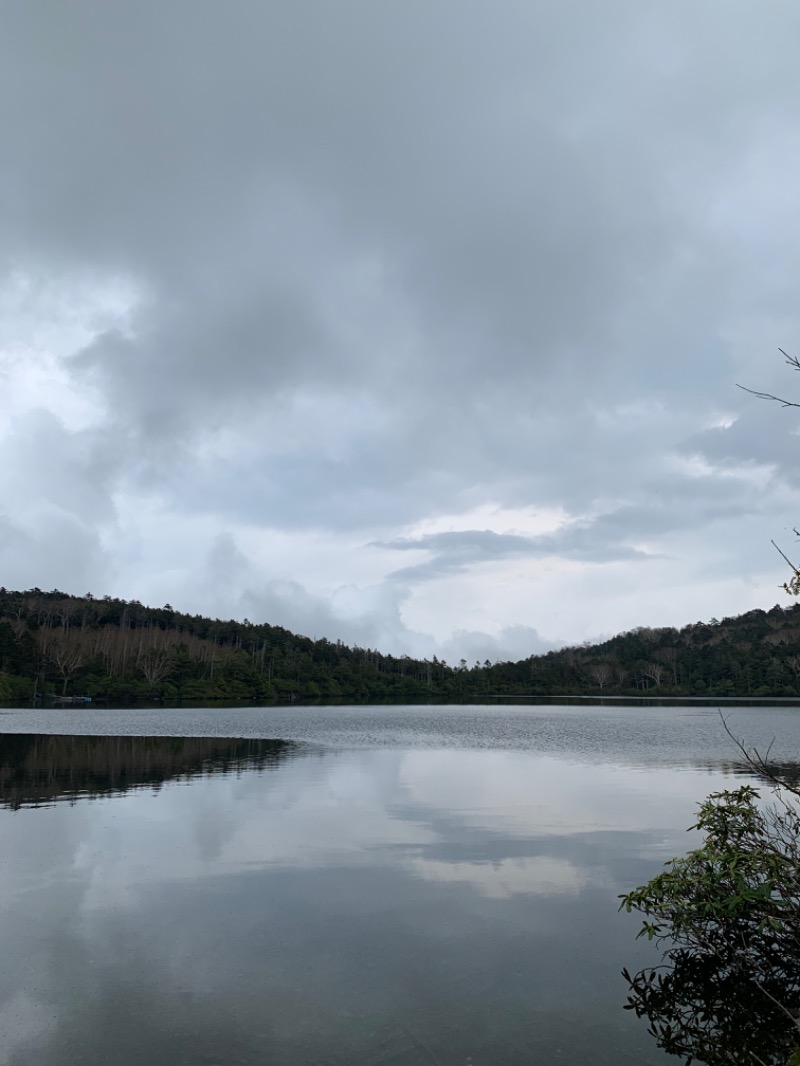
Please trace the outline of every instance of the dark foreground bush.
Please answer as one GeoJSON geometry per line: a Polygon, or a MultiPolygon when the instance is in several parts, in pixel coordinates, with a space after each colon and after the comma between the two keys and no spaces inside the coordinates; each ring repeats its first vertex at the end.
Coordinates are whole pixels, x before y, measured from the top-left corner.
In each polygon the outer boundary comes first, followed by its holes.
{"type": "Polygon", "coordinates": [[[627,1008],[649,1020],[649,1030],[663,1050],[682,1057],[687,1064],[696,1061],[719,1066],[738,1064],[777,1066],[800,1063],[798,1023],[800,1000],[800,821],[796,790],[776,787],[771,806],[764,806],[755,787],[713,793],[700,807],[695,828],[704,833],[704,844],[684,857],[671,860],[664,871],[643,886],[622,897],[621,907],[645,916],[639,935],[657,940],[664,949],[662,965],[623,975],[629,983],[627,1008]]]}

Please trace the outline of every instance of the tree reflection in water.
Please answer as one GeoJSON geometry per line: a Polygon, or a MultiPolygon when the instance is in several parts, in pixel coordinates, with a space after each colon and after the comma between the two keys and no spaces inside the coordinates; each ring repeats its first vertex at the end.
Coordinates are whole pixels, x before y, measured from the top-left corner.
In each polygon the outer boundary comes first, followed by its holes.
{"type": "Polygon", "coordinates": [[[666,1052],[683,1057],[686,1064],[695,1061],[715,1066],[787,1066],[797,1042],[797,1029],[780,1007],[771,1001],[766,993],[785,999],[787,987],[780,981],[760,982],[737,969],[731,971],[717,958],[679,950],[674,954],[668,967],[645,969],[633,976],[624,970],[630,989],[626,1008],[649,1020],[648,1030],[666,1052]]]}
{"type": "Polygon", "coordinates": [[[283,740],[165,737],[108,736],[71,736],[24,734],[0,734],[0,806],[16,809],[50,804],[59,800],[75,801],[79,799],[113,795],[135,788],[149,787],[157,789],[169,780],[187,780],[205,775],[275,768],[305,746],[283,740]]]}

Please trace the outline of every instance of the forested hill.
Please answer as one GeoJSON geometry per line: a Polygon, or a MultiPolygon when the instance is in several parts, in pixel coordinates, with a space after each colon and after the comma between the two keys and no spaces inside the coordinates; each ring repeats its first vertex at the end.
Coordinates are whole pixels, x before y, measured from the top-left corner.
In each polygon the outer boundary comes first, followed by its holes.
{"type": "Polygon", "coordinates": [[[585,695],[800,696],[800,605],[753,611],[740,616],[673,628],[640,628],[597,644],[570,647],[513,663],[455,664],[387,655],[376,650],[298,636],[281,627],[184,615],[171,607],[149,608],[138,602],[109,598],[77,597],[35,589],[19,592],[0,589],[0,699],[18,701],[78,694],[113,701],[164,699],[199,700],[339,699],[356,700],[472,699],[499,695],[585,695]]]}

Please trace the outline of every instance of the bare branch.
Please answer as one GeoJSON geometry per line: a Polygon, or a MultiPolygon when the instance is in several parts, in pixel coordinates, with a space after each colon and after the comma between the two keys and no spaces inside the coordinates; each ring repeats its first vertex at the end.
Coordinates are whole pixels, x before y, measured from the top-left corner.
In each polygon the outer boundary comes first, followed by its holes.
{"type": "MultiPolygon", "coordinates": [[[[776,402],[785,408],[794,407],[800,407],[800,402],[791,401],[773,394],[757,391],[737,383],[737,387],[759,398],[776,402]]],[[[783,355],[787,364],[796,370],[800,370],[800,357],[788,355],[783,349],[779,348],[780,353],[783,355]]]]}
{"type": "Polygon", "coordinates": [[[785,790],[800,797],[800,787],[791,785],[779,777],[771,767],[768,760],[771,753],[774,741],[769,746],[763,756],[756,748],[748,749],[740,739],[733,734],[721,709],[717,711],[724,729],[739,751],[743,759],[756,775],[765,779],[777,788],[785,790]]]}
{"type": "Polygon", "coordinates": [[[754,396],[758,398],[778,402],[783,408],[796,407],[800,407],[800,403],[787,400],[784,398],[769,393],[758,391],[736,383],[736,386],[754,396]]]}
{"type": "Polygon", "coordinates": [[[800,573],[797,566],[791,562],[791,561],[773,539],[771,541],[772,544],[783,558],[789,566],[796,574],[800,573]]]}

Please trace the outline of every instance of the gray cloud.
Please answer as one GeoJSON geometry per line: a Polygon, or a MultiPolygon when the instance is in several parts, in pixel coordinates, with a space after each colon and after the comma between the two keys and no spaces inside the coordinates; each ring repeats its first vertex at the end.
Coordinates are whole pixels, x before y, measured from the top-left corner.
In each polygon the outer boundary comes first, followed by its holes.
{"type": "MultiPolygon", "coordinates": [[[[277,621],[336,637],[342,624],[364,644],[398,638],[416,585],[451,575],[479,576],[486,561],[534,567],[550,556],[585,566],[649,565],[685,551],[686,581],[714,580],[715,553],[703,545],[721,522],[737,525],[735,566],[742,575],[759,568],[759,547],[747,546],[751,519],[779,520],[793,487],[791,422],[735,389],[735,381],[781,391],[777,344],[790,348],[800,329],[793,284],[800,254],[787,221],[798,211],[795,41],[799,12],[739,3],[588,3],[411,4],[266,5],[247,0],[226,11],[205,3],[53,3],[9,6],[0,47],[0,106],[6,163],[0,176],[1,276],[42,278],[63,351],[57,362],[75,395],[97,397],[91,430],[68,425],[56,397],[38,397],[20,362],[0,365],[9,394],[19,385],[24,419],[11,423],[0,446],[19,457],[2,506],[8,528],[41,541],[56,584],[118,582],[121,594],[168,596],[169,543],[198,540],[195,557],[206,558],[220,535],[251,543],[256,535],[320,533],[341,546],[341,561],[312,589],[303,552],[250,574],[259,609],[277,621]],[[556,533],[527,533],[509,516],[491,529],[428,533],[424,524],[489,505],[504,511],[561,508],[569,521],[556,533]],[[78,285],[123,293],[116,310],[85,312],[77,329],[68,294],[78,285]],[[42,500],[56,508],[84,546],[81,564],[34,517],[42,500]],[[390,555],[407,541],[434,556],[391,576],[390,555]],[[345,618],[343,586],[374,605],[356,621],[345,618]],[[375,575],[354,546],[383,545],[387,567],[375,575]],[[754,462],[770,468],[770,477],[745,479],[754,462]],[[160,516],[139,534],[140,514],[160,516]]],[[[48,347],[22,312],[7,341],[35,368],[48,347]]],[[[7,546],[7,584],[19,584],[32,568],[7,546]]],[[[466,627],[442,606],[434,628],[442,634],[466,627]]],[[[535,610],[505,625],[547,624],[535,610]]]]}
{"type": "Polygon", "coordinates": [[[474,530],[433,534],[413,539],[399,538],[378,546],[398,551],[423,550],[434,554],[430,560],[397,570],[391,576],[396,580],[406,582],[434,578],[445,572],[460,572],[475,564],[489,562],[514,556],[539,557],[558,554],[589,560],[632,560],[645,554],[620,543],[612,544],[608,538],[594,539],[591,527],[581,526],[559,534],[530,537],[511,534],[498,534],[490,530],[474,530]]]}

